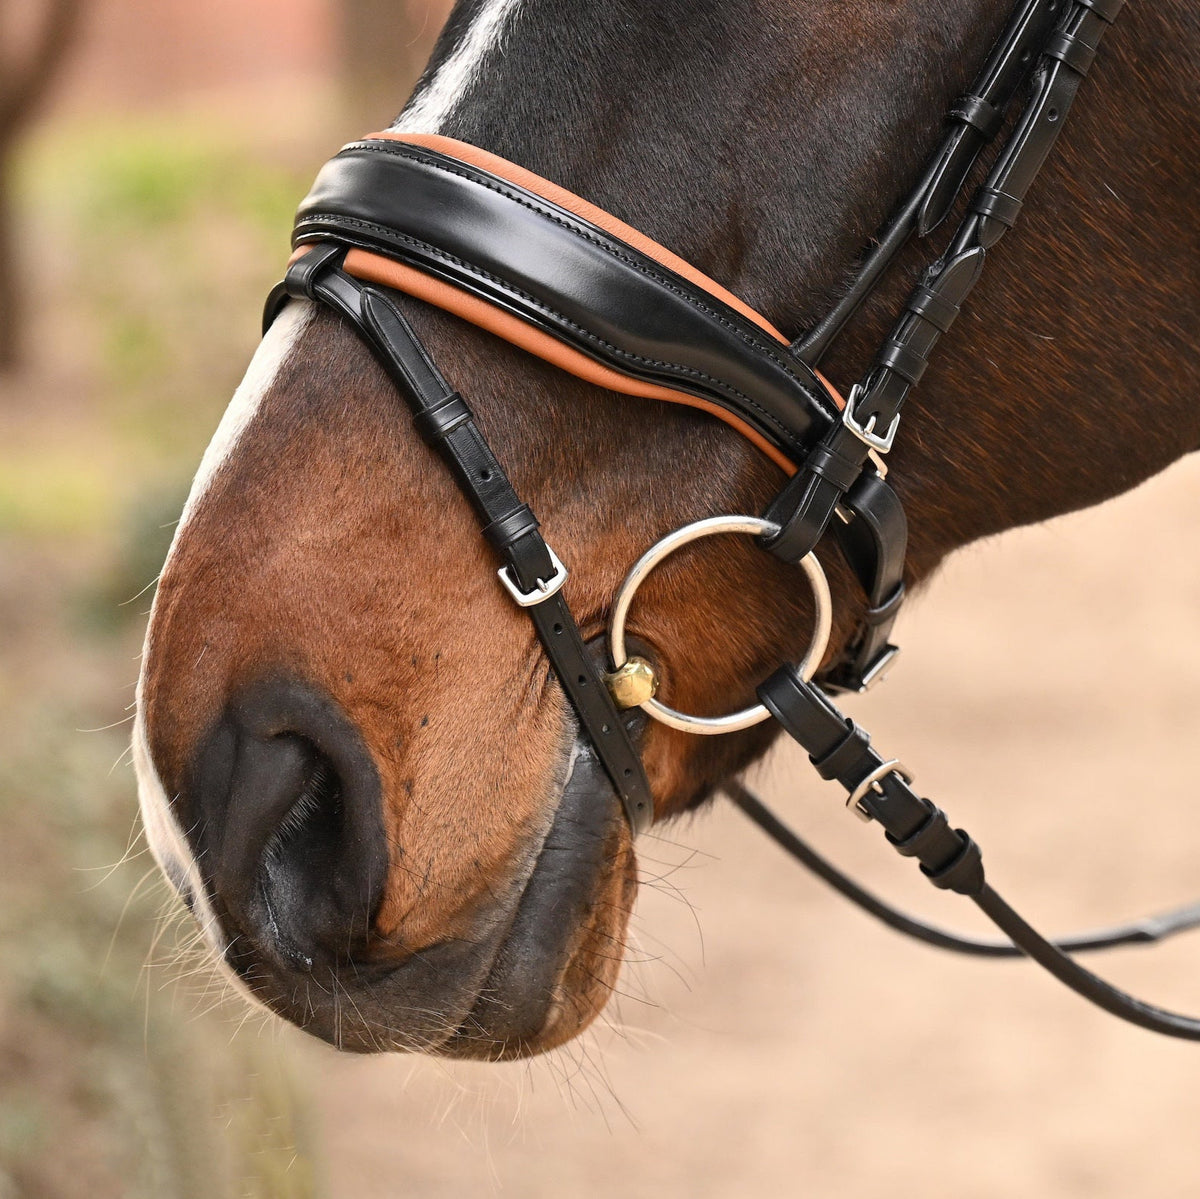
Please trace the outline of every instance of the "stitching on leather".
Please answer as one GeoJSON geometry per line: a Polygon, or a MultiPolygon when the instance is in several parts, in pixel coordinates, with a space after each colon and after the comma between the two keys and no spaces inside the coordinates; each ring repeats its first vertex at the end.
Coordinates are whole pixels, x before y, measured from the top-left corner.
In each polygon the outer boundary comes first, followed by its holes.
{"type": "Polygon", "coordinates": [[[740,399],[780,434],[786,444],[795,448],[794,436],[791,430],[768,410],[728,382],[700,370],[670,361],[647,358],[616,346],[581,326],[534,296],[516,287],[510,282],[483,270],[475,265],[448,253],[435,246],[377,223],[333,213],[315,213],[304,216],[304,222],[327,222],[345,225],[383,235],[384,240],[401,243],[507,289],[539,311],[557,320],[587,340],[626,360],[665,369],[710,383],[740,399]]]}
{"type": "MultiPolygon", "coordinates": [[[[471,172],[480,168],[463,169],[445,164],[427,156],[436,152],[397,143],[378,144],[366,142],[355,142],[344,148],[337,157],[354,150],[388,155],[418,162],[492,191],[542,216],[654,281],[708,315],[735,334],[738,338],[774,362],[828,416],[833,417],[821,399],[768,342],[762,341],[747,329],[731,321],[719,312],[697,301],[694,293],[685,291],[641,262],[626,255],[542,206],[530,202],[524,195],[508,190],[515,185],[500,186],[471,172]]],[[[586,219],[572,216],[575,222],[586,219]]]]}
{"type": "MultiPolygon", "coordinates": [[[[509,190],[513,185],[499,186],[487,179],[477,177],[471,170],[449,165],[426,156],[431,150],[423,154],[400,142],[383,146],[366,143],[357,143],[352,147],[370,153],[382,153],[417,161],[448,174],[452,174],[471,183],[504,196],[511,201],[540,215],[660,284],[677,296],[688,301],[773,361],[808,394],[805,384],[767,342],[761,341],[752,334],[717,311],[696,300],[694,294],[683,290],[665,277],[578,227],[551,211],[529,201],[524,195],[509,190]]],[[[574,221],[587,219],[573,216],[574,221]]]]}
{"type": "Polygon", "coordinates": [[[792,431],[768,410],[728,382],[700,370],[670,361],[647,358],[616,346],[581,326],[534,296],[516,287],[509,281],[489,273],[475,265],[448,253],[435,246],[376,223],[337,214],[313,214],[305,217],[305,221],[332,221],[386,235],[387,240],[402,242],[412,249],[425,252],[430,256],[459,267],[481,278],[507,289],[541,312],[557,320],[589,341],[628,361],[662,368],[713,384],[743,401],[781,434],[788,444],[793,444],[792,431]]]}

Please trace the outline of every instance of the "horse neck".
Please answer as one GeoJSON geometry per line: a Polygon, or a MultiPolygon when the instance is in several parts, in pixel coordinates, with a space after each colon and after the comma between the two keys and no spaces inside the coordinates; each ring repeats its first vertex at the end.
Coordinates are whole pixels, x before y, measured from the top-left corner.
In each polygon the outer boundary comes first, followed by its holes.
{"type": "Polygon", "coordinates": [[[784,329],[796,334],[829,307],[849,266],[904,192],[912,186],[950,100],[962,90],[1005,16],[994,0],[945,0],[923,5],[882,5],[855,0],[832,17],[822,0],[663,0],[653,5],[577,0],[568,21],[552,0],[486,0],[457,6],[413,102],[399,120],[399,128],[427,128],[479,145],[555,180],[649,234],[734,290],[784,329]]]}

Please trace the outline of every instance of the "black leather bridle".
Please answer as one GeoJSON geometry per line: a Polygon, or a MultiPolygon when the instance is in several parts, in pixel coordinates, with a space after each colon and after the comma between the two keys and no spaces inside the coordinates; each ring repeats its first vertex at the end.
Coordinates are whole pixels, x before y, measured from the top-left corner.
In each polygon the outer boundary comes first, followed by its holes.
{"type": "Polygon", "coordinates": [[[384,135],[350,144],[325,166],[297,215],[293,264],[266,304],[266,327],[290,297],[315,300],[339,312],[365,340],[409,404],[420,435],[442,455],[474,508],[499,561],[500,582],[529,615],[589,742],[616,789],[635,834],[653,820],[652,796],[634,737],[573,618],[561,590],[567,573],[480,433],[465,400],[448,385],[393,299],[389,262],[472,298],[650,393],[666,388],[723,415],[795,473],[761,518],[733,518],[757,527],[762,548],[813,573],[817,542],[831,532],[862,585],[867,607],[845,652],[821,673],[786,663],[756,689],[763,706],[806,751],[819,774],[845,788],[852,812],[881,825],[896,852],[916,859],[930,883],[969,896],[1010,939],[999,943],[964,939],[909,918],[857,886],[786,828],[739,782],[724,788],[752,819],[810,869],[889,926],[945,949],[991,956],[1028,955],[1085,998],[1126,1020],[1171,1036],[1200,1040],[1200,1021],[1141,1003],[1081,967],[1067,953],[1156,940],[1200,923],[1200,905],[1102,932],[1051,942],[1036,932],[987,884],[978,845],[914,788],[899,762],[876,751],[867,733],[836,709],[829,695],[870,687],[898,651],[889,638],[904,596],[905,517],[882,463],[897,433],[903,403],[979,277],[985,256],[1014,223],[1122,0],[1021,0],[969,92],[952,106],[945,135],[918,184],[869,253],[845,296],[815,328],[791,346],[772,337],[769,327],[607,223],[508,175],[416,139],[384,135]],[[824,352],[912,234],[927,235],[946,218],[985,147],[1006,127],[1009,133],[944,254],[927,270],[870,369],[843,404],[816,370],[824,352]],[[1010,120],[1009,109],[1022,84],[1029,85],[1026,106],[1010,120]]]}

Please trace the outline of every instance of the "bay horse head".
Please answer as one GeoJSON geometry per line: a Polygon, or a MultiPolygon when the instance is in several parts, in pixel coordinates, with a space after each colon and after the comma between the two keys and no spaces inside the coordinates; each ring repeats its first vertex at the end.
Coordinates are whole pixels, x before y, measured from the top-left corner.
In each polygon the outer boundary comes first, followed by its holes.
{"type": "MultiPolygon", "coordinates": [[[[353,330],[330,311],[293,299],[272,324],[203,459],[159,584],[146,644],[134,743],[143,817],[153,852],[226,966],[252,996],[303,1028],[348,1050],[409,1049],[488,1059],[534,1054],[576,1036],[603,1007],[619,968],[638,876],[631,827],[524,613],[511,601],[463,494],[405,413],[394,386],[353,330]]],[[[666,247],[766,329],[800,335],[839,299],[856,259],[913,183],[942,120],[1007,17],[986,0],[926,0],[911,4],[667,0],[655,5],[576,3],[568,22],[547,0],[465,0],[455,8],[425,76],[390,136],[455,140],[550,181],[666,247]]],[[[1196,25],[1181,1],[1132,7],[1008,254],[990,270],[943,360],[911,400],[891,466],[913,530],[905,582],[911,590],[953,549],[982,536],[1098,501],[1128,488],[1200,444],[1200,410],[1184,401],[1200,357],[1200,289],[1196,285],[1196,135],[1184,71],[1152,47],[1197,45],[1196,25]],[[1164,245],[1178,248],[1174,271],[1158,270],[1164,245]]],[[[624,393],[556,366],[435,305],[402,295],[393,300],[453,385],[571,572],[563,591],[587,642],[601,638],[620,580],[645,548],[673,529],[716,514],[759,512],[782,485],[778,457],[705,412],[624,393]]],[[[779,660],[806,654],[813,598],[793,567],[732,536],[688,546],[652,575],[629,613],[629,633],[673,707],[710,716],[746,706],[779,660]]],[[[658,821],[694,808],[769,748],[774,732],[762,725],[719,738],[695,738],[657,723],[635,729],[658,821]]],[[[822,364],[831,379],[858,377],[928,254],[914,246],[858,313],[822,364]]],[[[835,611],[827,659],[841,653],[865,604],[851,570],[822,545],[835,611]]]]}

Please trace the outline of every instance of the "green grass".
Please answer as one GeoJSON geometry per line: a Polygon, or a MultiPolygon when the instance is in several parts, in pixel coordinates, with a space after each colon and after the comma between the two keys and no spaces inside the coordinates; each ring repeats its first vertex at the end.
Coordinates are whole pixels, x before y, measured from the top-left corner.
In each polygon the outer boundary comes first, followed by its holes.
{"type": "Polygon", "coordinates": [[[41,287],[54,304],[60,344],[73,346],[85,364],[91,403],[107,420],[101,434],[133,452],[193,460],[234,387],[256,341],[261,302],[286,261],[292,215],[307,188],[309,168],[295,169],[263,158],[242,131],[196,121],[96,122],[65,156],[54,130],[33,141],[18,163],[17,194],[31,231],[28,244],[36,247],[41,287]]]}
{"type": "Polygon", "coordinates": [[[87,240],[117,236],[135,239],[162,234],[174,239],[193,222],[215,212],[224,220],[245,223],[284,245],[293,212],[304,189],[303,177],[272,164],[247,144],[244,132],[202,119],[182,120],[174,114],[159,121],[144,116],[133,120],[100,119],[90,123],[86,139],[72,138],[70,154],[63,154],[58,131],[49,130],[30,144],[23,160],[20,193],[26,204],[49,205],[51,213],[65,215],[75,223],[75,231],[87,240]]]}
{"type": "Polygon", "coordinates": [[[120,482],[107,467],[82,451],[45,446],[11,457],[0,450],[0,533],[21,535],[32,538],[96,534],[113,525],[119,505],[120,482]]]}

